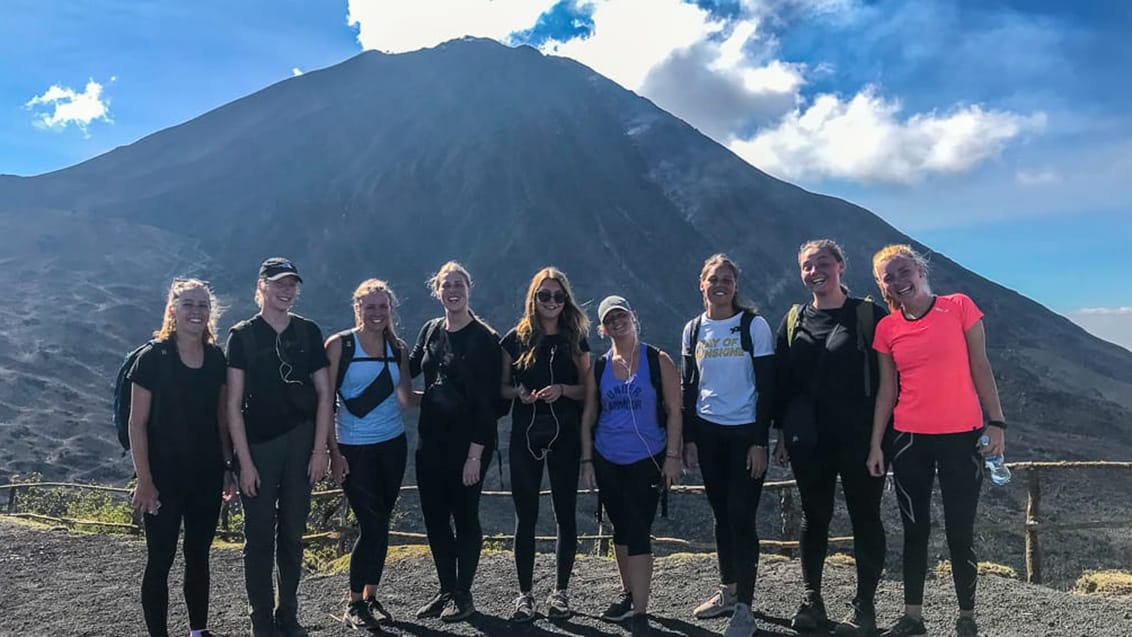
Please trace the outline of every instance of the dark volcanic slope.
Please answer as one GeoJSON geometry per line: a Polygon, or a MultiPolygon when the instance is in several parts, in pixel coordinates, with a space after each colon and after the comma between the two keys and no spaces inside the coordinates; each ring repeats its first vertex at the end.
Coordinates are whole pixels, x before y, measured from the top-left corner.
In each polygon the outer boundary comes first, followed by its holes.
{"type": "MultiPolygon", "coordinates": [[[[76,340],[63,354],[79,368],[69,372],[35,357],[2,364],[5,372],[84,389],[76,404],[94,422],[108,419],[106,381],[126,343],[141,341],[160,307],[163,281],[174,272],[203,271],[233,308],[225,325],[248,313],[256,263],[266,255],[286,253],[297,260],[307,282],[300,310],[337,330],[349,321],[348,293],[360,278],[376,275],[389,279],[401,295],[403,328],[409,337],[436,308],[420,283],[449,257],[466,263],[477,278],[474,306],[500,329],[513,324],[529,274],[547,262],[570,272],[582,297],[593,300],[616,290],[630,296],[642,315],[647,339],[672,349],[684,321],[699,309],[695,278],[703,258],[722,249],[745,266],[744,288],[776,325],[789,304],[805,298],[794,266],[797,246],[810,237],[833,236],[849,249],[851,287],[876,293],[868,272],[869,255],[884,243],[910,240],[861,207],[805,191],[761,173],[682,122],[575,62],[481,40],[461,40],[415,53],[391,56],[369,51],[331,68],[294,78],[74,167],[37,177],[0,177],[0,218],[9,232],[0,241],[21,247],[20,270],[6,264],[2,276],[23,286],[10,313],[36,322],[5,333],[11,351],[52,340],[61,323],[81,332],[97,326],[97,338],[76,340]],[[97,323],[89,311],[93,281],[113,286],[112,303],[137,309],[97,323]],[[80,218],[45,236],[40,219],[80,218]],[[60,254],[76,260],[74,270],[51,270],[60,254]],[[93,241],[111,231],[119,240],[93,241]]],[[[1013,456],[1132,456],[1132,353],[1089,336],[1069,321],[960,267],[942,255],[933,255],[933,284],[938,291],[964,290],[987,311],[990,343],[1016,440],[1013,456]]],[[[0,390],[0,427],[10,428],[20,410],[39,398],[7,383],[0,390]]],[[[50,474],[78,473],[89,468],[85,461],[44,466],[50,474]]],[[[62,423],[58,414],[45,410],[35,417],[62,423]]]]}

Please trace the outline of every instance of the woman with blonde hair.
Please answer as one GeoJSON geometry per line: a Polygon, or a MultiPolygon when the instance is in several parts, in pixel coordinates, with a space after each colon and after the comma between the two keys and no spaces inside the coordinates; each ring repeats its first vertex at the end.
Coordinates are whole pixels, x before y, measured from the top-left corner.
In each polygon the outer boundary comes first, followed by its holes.
{"type": "Polygon", "coordinates": [[[415,461],[421,508],[440,586],[439,592],[416,613],[418,618],[438,617],[445,622],[462,621],[475,612],[471,590],[482,547],[482,531],[479,519],[479,502],[482,483],[497,441],[497,405],[499,401],[501,357],[498,334],[472,313],[469,304],[472,288],[472,277],[461,264],[450,260],[428,282],[433,296],[441,303],[445,314],[424,324],[409,358],[411,376],[425,375],[425,388],[422,396],[415,461]]]}
{"type": "Polygon", "coordinates": [[[388,547],[390,521],[406,469],[407,445],[401,410],[420,403],[411,391],[407,349],[394,332],[396,297],[386,282],[378,279],[366,279],[352,294],[355,328],[331,336],[326,343],[330,377],[335,381],[336,403],[335,425],[327,436],[334,479],[340,483],[358,522],[359,533],[351,553],[349,573],[349,602],[343,622],[353,628],[379,629],[378,614],[386,622],[392,618],[377,598],[377,588],[381,580],[388,547]]]}
{"type": "Polygon", "coordinates": [[[704,312],[690,320],[683,330],[682,375],[686,465],[700,467],[708,500],[713,511],[720,577],[720,587],[693,611],[694,617],[703,618],[732,614],[725,635],[729,637],[750,637],[756,630],[751,606],[757,577],[759,546],[756,517],[767,466],[767,448],[773,401],[773,366],[774,340],[766,320],[739,299],[740,268],[725,254],[715,254],[706,260],[698,277],[704,312]]]}
{"type": "Polygon", "coordinates": [[[584,377],[589,369],[588,319],[576,302],[566,275],[552,266],[538,270],[528,286],[522,319],[503,337],[502,398],[514,401],[509,456],[512,495],[516,509],[515,558],[520,590],[511,619],[522,623],[536,617],[536,603],[532,591],[536,526],[544,463],[549,476],[558,535],[556,549],[556,585],[546,604],[549,619],[564,619],[571,615],[567,590],[577,548],[576,505],[580,453],[580,420],[584,390],[584,377]]]}
{"type": "Polygon", "coordinates": [[[127,376],[131,384],[129,427],[130,451],[138,481],[131,502],[143,515],[148,558],[141,585],[143,611],[150,636],[167,637],[168,581],[183,521],[184,591],[192,637],[210,637],[207,625],[209,605],[209,550],[216,531],[222,498],[234,494],[234,479],[225,466],[231,466],[231,449],[223,413],[226,362],[222,351],[214,343],[220,310],[211,288],[199,279],[175,279],[169,289],[161,328],[154,333],[154,341],[141,350],[127,376]]]}
{"type": "Polygon", "coordinates": [[[954,632],[960,637],[976,637],[978,631],[974,616],[977,573],[974,545],[974,526],[983,474],[983,457],[1003,454],[1006,425],[993,373],[986,354],[983,314],[971,299],[964,294],[934,295],[928,285],[926,260],[908,245],[888,245],[873,256],[874,277],[892,312],[877,325],[873,346],[878,353],[879,381],[867,467],[874,477],[885,474],[882,440],[891,417],[895,431],[892,467],[904,533],[903,547],[904,615],[884,636],[909,637],[927,634],[921,613],[931,527],[931,502],[933,482],[938,474],[941,489],[947,539],[959,609],[954,632]],[[990,444],[979,445],[985,435],[990,444]]]}

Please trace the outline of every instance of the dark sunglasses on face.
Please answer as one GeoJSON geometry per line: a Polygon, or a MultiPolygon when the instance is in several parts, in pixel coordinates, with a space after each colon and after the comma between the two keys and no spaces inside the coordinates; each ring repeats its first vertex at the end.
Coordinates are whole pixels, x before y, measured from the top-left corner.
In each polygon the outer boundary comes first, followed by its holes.
{"type": "Polygon", "coordinates": [[[549,303],[552,301],[557,304],[562,304],[568,299],[565,293],[561,291],[557,291],[551,292],[547,290],[542,290],[537,292],[536,297],[539,302],[545,303],[549,303]]]}
{"type": "Polygon", "coordinates": [[[630,316],[628,312],[622,311],[611,311],[602,321],[602,325],[606,327],[611,327],[614,323],[627,318],[630,316]]]}

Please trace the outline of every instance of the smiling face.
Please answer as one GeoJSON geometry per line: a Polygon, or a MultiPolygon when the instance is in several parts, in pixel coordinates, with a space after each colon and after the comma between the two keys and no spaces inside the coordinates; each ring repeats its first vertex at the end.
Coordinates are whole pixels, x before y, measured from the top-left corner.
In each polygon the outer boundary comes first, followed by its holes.
{"type": "Polygon", "coordinates": [[[800,274],[803,283],[814,295],[824,295],[841,289],[841,277],[845,269],[845,265],[826,249],[814,247],[803,251],[799,257],[800,274]]]}
{"type": "Polygon", "coordinates": [[[535,309],[540,320],[547,321],[556,321],[562,313],[568,298],[567,294],[563,287],[558,281],[551,279],[544,279],[535,292],[535,309]]]}
{"type": "Polygon", "coordinates": [[[380,333],[388,326],[392,315],[392,304],[387,293],[380,291],[374,291],[356,300],[354,304],[355,324],[359,329],[369,332],[380,333]]]}
{"type": "Polygon", "coordinates": [[[602,329],[605,335],[615,340],[635,333],[636,327],[636,320],[634,315],[630,312],[620,309],[614,309],[606,314],[602,321],[602,329]]]}
{"type": "Polygon", "coordinates": [[[450,271],[437,279],[435,293],[448,313],[459,313],[467,310],[470,293],[468,281],[463,274],[457,271],[450,271]]]}
{"type": "Polygon", "coordinates": [[[734,270],[726,263],[721,262],[706,269],[700,279],[700,288],[706,305],[718,307],[732,307],[737,288],[737,281],[734,270]]]}
{"type": "Polygon", "coordinates": [[[263,308],[279,312],[288,312],[297,300],[300,290],[300,285],[297,278],[293,276],[287,276],[270,282],[265,279],[260,279],[258,284],[263,297],[263,308]]]}
{"type": "Polygon", "coordinates": [[[178,332],[198,337],[203,334],[208,326],[211,314],[211,302],[209,293],[205,288],[195,287],[182,290],[173,301],[168,310],[174,321],[174,329],[178,332]]]}
{"type": "Polygon", "coordinates": [[[877,264],[877,270],[878,284],[886,298],[901,305],[905,305],[910,301],[918,297],[930,295],[923,269],[914,259],[909,256],[899,254],[877,264]]]}

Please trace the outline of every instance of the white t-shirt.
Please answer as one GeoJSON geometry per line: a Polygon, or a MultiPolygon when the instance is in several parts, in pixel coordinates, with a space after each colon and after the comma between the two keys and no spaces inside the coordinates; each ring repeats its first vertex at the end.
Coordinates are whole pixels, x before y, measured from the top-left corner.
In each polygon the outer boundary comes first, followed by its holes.
{"type": "MultiPolygon", "coordinates": [[[[755,422],[757,390],[751,355],[742,349],[739,331],[743,312],[728,319],[714,321],[703,314],[700,318],[701,323],[697,342],[690,345],[692,320],[685,327],[682,341],[685,352],[693,351],[700,378],[697,400],[697,413],[703,419],[719,425],[741,425],[755,422]]],[[[754,357],[766,356],[774,354],[774,338],[767,322],[761,315],[756,315],[749,326],[754,357]]]]}

